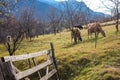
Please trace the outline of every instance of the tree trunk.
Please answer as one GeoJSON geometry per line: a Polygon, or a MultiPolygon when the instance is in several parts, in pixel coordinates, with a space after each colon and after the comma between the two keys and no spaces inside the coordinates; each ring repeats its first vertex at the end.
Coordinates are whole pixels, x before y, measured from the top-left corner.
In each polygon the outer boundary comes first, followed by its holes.
{"type": "Polygon", "coordinates": [[[115,25],[116,29],[117,34],[119,30],[119,28],[118,30],[119,22],[117,19],[116,23],[116,27],[115,25]]]}
{"type": "Polygon", "coordinates": [[[54,27],[54,35],[56,35],[56,27],[54,27]]]}
{"type": "Polygon", "coordinates": [[[95,32],[95,47],[96,49],[97,45],[98,34],[99,33],[95,32]]]}
{"type": "Polygon", "coordinates": [[[118,3],[116,6],[117,13],[116,18],[117,19],[116,22],[116,27],[115,25],[116,29],[116,33],[118,33],[119,29],[118,31],[119,21],[119,12],[118,3]]]}

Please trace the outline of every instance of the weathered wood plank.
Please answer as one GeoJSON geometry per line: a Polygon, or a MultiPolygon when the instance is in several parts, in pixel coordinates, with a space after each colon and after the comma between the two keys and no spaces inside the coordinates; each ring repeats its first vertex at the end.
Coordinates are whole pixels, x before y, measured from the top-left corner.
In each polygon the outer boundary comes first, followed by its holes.
{"type": "Polygon", "coordinates": [[[51,71],[40,79],[41,80],[47,80],[54,75],[57,71],[58,70],[54,69],[51,71]]]}
{"type": "Polygon", "coordinates": [[[42,51],[34,53],[21,55],[12,56],[8,56],[4,57],[5,62],[9,61],[13,61],[11,62],[22,60],[31,58],[39,56],[46,54],[47,54],[51,51],[49,50],[46,50],[42,51]]]}
{"type": "Polygon", "coordinates": [[[49,60],[36,66],[27,70],[20,72],[17,74],[16,75],[17,79],[21,79],[34,73],[38,71],[39,70],[40,70],[45,67],[53,63],[52,60],[49,60]]]}
{"type": "Polygon", "coordinates": [[[12,64],[12,66],[14,70],[16,73],[21,72],[21,70],[20,70],[12,64]]]}
{"type": "MultiPolygon", "coordinates": [[[[12,65],[16,73],[21,72],[21,70],[20,70],[13,65],[12,65]]],[[[25,76],[24,80],[30,80],[30,78],[26,77],[25,76]]],[[[1,79],[0,78],[0,80],[1,80],[1,79]]]]}

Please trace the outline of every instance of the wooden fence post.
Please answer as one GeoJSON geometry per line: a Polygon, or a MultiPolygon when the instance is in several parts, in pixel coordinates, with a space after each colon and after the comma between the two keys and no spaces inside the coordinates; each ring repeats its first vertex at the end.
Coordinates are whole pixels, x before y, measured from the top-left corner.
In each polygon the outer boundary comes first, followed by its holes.
{"type": "Polygon", "coordinates": [[[54,46],[53,43],[50,43],[52,53],[52,57],[54,65],[57,71],[58,68],[57,67],[55,56],[54,50],[54,46]]]}
{"type": "Polygon", "coordinates": [[[50,43],[52,55],[53,63],[54,66],[57,71],[56,76],[57,76],[57,80],[60,80],[58,72],[58,68],[56,62],[54,50],[54,46],[52,42],[50,43]]]}
{"type": "Polygon", "coordinates": [[[12,62],[11,61],[5,62],[4,63],[4,58],[1,58],[2,62],[1,60],[1,66],[2,64],[1,68],[3,75],[4,80],[17,80],[15,76],[15,72],[12,66],[12,62]]]}

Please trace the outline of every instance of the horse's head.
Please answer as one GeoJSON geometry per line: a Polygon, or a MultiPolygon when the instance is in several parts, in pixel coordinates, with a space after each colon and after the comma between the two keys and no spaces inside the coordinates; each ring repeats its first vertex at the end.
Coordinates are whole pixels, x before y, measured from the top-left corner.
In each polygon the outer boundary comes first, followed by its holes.
{"type": "Polygon", "coordinates": [[[106,34],[104,30],[101,30],[101,34],[105,37],[106,37],[106,34]]]}
{"type": "Polygon", "coordinates": [[[79,39],[82,43],[83,41],[82,37],[81,36],[79,39]]]}

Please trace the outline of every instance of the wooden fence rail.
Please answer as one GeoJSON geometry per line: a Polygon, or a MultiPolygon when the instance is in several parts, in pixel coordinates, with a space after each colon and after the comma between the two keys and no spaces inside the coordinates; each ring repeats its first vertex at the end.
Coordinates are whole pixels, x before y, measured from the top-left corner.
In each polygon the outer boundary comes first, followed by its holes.
{"type": "Polygon", "coordinates": [[[0,80],[19,80],[25,78],[25,80],[31,80],[27,77],[34,73],[37,72],[38,72],[39,78],[39,80],[47,80],[52,77],[52,76],[56,74],[56,79],[59,80],[60,80],[59,77],[57,66],[54,52],[54,47],[52,43],[50,43],[51,48],[50,50],[46,50],[34,53],[28,54],[19,55],[13,56],[6,56],[1,58],[0,63],[0,80]],[[26,70],[22,71],[21,71],[14,66],[13,63],[13,62],[22,60],[26,60],[24,59],[32,59],[34,64],[34,67],[32,67],[26,70]],[[43,55],[47,55],[47,59],[46,61],[42,63],[37,65],[36,60],[35,62],[35,57],[41,56],[43,55]],[[41,77],[40,70],[44,68],[45,68],[46,68],[46,74],[42,76],[41,77]],[[50,72],[49,67],[50,65],[54,66],[53,67],[53,68],[50,72]]]}

